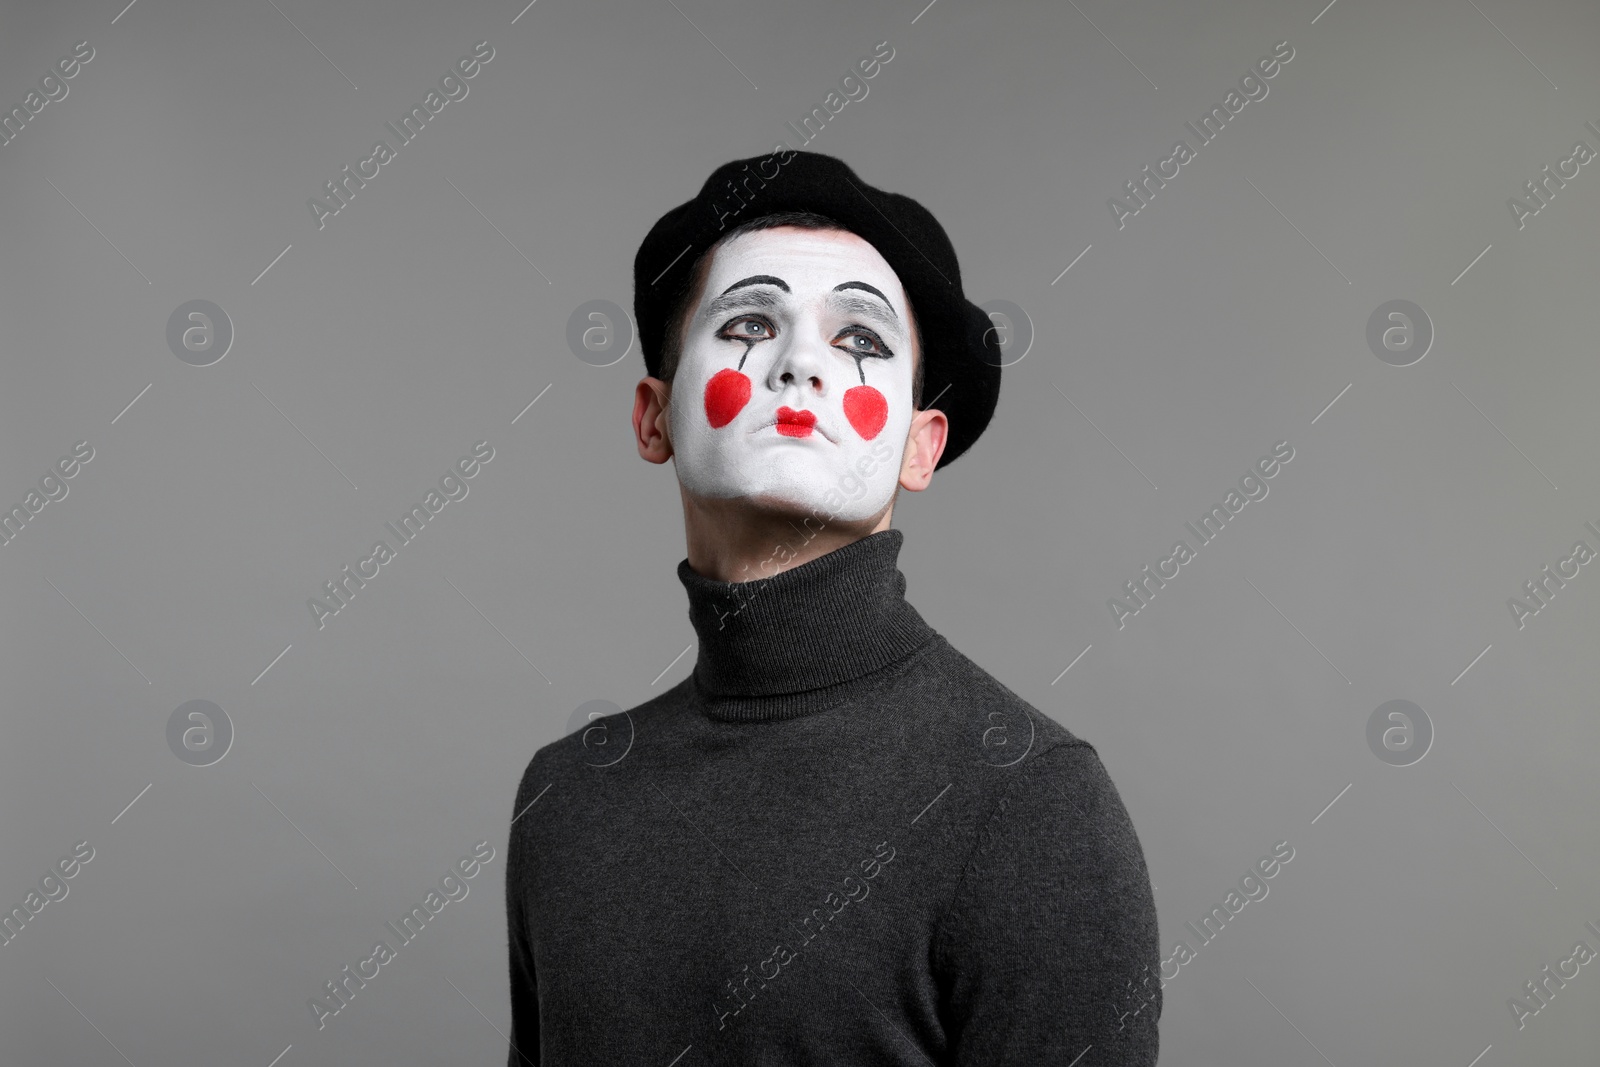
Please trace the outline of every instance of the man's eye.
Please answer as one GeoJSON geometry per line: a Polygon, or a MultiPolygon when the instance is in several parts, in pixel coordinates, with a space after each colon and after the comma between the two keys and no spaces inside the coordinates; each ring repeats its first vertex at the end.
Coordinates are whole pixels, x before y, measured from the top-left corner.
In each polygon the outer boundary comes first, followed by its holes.
{"type": "Polygon", "coordinates": [[[758,318],[741,318],[726,325],[717,336],[737,340],[756,340],[769,339],[774,335],[769,324],[758,318]]]}
{"type": "Polygon", "coordinates": [[[843,336],[844,346],[852,355],[887,357],[892,355],[878,338],[869,331],[847,333],[843,336]]]}

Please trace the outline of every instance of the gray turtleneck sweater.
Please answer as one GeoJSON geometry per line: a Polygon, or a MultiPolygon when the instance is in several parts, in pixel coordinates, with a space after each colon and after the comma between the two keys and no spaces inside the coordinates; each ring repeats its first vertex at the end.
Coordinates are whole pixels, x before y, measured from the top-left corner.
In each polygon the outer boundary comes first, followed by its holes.
{"type": "Polygon", "coordinates": [[[909,605],[897,559],[904,534],[891,528],[764,579],[729,584],[677,567],[700,644],[692,675],[659,696],[543,747],[531,759],[516,795],[505,870],[512,1014],[510,1066],[913,1065],[1113,1067],[1156,1064],[1161,1002],[1157,921],[1143,851],[1122,801],[1093,747],[1038,711],[953,648],[909,605]]]}

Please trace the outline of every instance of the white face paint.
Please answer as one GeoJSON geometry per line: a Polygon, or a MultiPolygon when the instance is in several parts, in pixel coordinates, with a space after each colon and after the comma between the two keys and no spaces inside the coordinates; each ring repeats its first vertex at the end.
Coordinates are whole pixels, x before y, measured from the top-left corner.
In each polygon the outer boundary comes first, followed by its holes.
{"type": "Polygon", "coordinates": [[[870,243],[851,233],[780,227],[741,234],[717,250],[700,299],[688,320],[667,411],[677,477],[692,494],[708,498],[747,498],[765,505],[788,507],[850,522],[878,515],[894,496],[912,411],[912,328],[908,301],[894,271],[870,243]]]}

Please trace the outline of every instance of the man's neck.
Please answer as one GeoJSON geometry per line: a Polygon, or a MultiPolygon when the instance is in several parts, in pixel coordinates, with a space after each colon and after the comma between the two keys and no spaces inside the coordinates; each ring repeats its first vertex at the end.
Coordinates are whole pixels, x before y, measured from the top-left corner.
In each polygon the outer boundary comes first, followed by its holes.
{"type": "Polygon", "coordinates": [[[891,526],[893,502],[880,515],[855,522],[825,521],[813,515],[755,508],[746,500],[709,500],[692,496],[679,485],[684,507],[688,563],[693,570],[704,577],[730,582],[753,581],[804,563],[891,526]]]}

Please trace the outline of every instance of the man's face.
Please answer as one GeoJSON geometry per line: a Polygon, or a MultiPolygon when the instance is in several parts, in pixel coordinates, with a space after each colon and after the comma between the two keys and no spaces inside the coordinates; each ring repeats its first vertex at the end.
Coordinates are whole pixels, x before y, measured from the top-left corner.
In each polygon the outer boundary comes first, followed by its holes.
{"type": "Polygon", "coordinates": [[[856,522],[879,514],[893,498],[913,409],[912,323],[908,301],[893,269],[867,241],[846,231],[814,231],[785,226],[742,234],[716,250],[701,297],[685,323],[684,340],[668,407],[669,432],[679,479],[692,494],[709,498],[747,498],[762,504],[856,522]]]}

